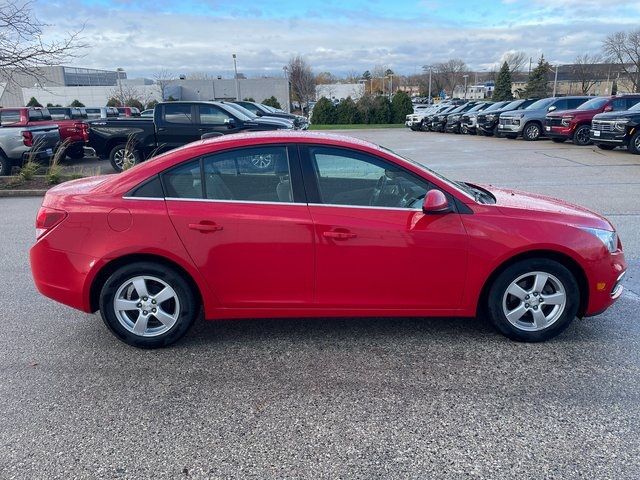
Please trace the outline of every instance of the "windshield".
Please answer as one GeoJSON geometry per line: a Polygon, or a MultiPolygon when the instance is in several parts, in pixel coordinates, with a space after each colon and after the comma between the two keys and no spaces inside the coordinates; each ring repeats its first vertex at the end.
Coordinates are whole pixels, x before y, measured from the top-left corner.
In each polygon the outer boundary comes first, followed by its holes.
{"type": "Polygon", "coordinates": [[[228,108],[232,110],[233,112],[239,119],[244,121],[249,120],[253,120],[257,118],[257,116],[245,108],[237,104],[231,103],[226,103],[226,102],[222,104],[228,108]]]}
{"type": "Polygon", "coordinates": [[[508,102],[503,102],[498,102],[491,105],[483,111],[485,111],[485,112],[497,110],[505,106],[508,102]]]}
{"type": "Polygon", "coordinates": [[[483,109],[483,107],[486,107],[486,103],[480,103],[469,110],[468,113],[476,112],[483,109]]]}
{"type": "Polygon", "coordinates": [[[602,108],[610,99],[606,97],[597,97],[599,98],[594,98],[580,105],[576,110],[589,110],[602,108]]]}
{"type": "Polygon", "coordinates": [[[534,110],[543,109],[550,105],[550,104],[556,100],[556,98],[550,97],[552,98],[547,98],[541,99],[533,103],[524,109],[527,110],[534,110]]]}
{"type": "Polygon", "coordinates": [[[525,100],[517,100],[513,101],[504,106],[502,109],[507,110],[515,110],[525,102],[525,100]]]}
{"type": "Polygon", "coordinates": [[[627,110],[629,111],[639,111],[640,109],[640,103],[636,103],[636,104],[632,106],[632,107],[627,110]]]}

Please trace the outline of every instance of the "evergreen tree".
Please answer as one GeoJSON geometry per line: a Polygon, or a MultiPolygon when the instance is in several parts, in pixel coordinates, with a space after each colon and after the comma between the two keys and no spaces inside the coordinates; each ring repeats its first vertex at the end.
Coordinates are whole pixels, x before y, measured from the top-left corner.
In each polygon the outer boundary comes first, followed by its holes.
{"type": "Polygon", "coordinates": [[[155,107],[159,102],[156,100],[150,100],[146,105],[146,109],[154,109],[155,107]]]}
{"type": "Polygon", "coordinates": [[[511,74],[508,63],[505,61],[500,69],[496,80],[495,87],[492,97],[492,100],[498,102],[500,101],[513,100],[512,87],[512,79],[511,74]]]}
{"type": "Polygon", "coordinates": [[[76,99],[74,99],[70,104],[69,106],[74,107],[85,107],[85,105],[83,103],[76,99]]]}
{"type": "Polygon", "coordinates": [[[375,124],[387,124],[391,122],[391,103],[387,96],[379,96],[374,99],[373,104],[373,109],[371,113],[371,119],[370,123],[375,124]]]}
{"type": "Polygon", "coordinates": [[[121,106],[120,102],[117,98],[113,97],[109,99],[108,100],[106,106],[109,107],[119,107],[121,106]]]}
{"type": "Polygon", "coordinates": [[[355,102],[350,98],[352,97],[347,97],[338,104],[336,108],[336,124],[355,124],[360,123],[360,114],[355,102]]]}
{"type": "Polygon", "coordinates": [[[368,124],[372,123],[372,113],[374,109],[374,98],[370,95],[363,95],[358,101],[356,105],[358,110],[361,123],[368,124]]]}
{"type": "Polygon", "coordinates": [[[312,122],[313,124],[318,125],[335,124],[336,114],[336,109],[332,102],[328,99],[326,97],[322,97],[316,104],[313,109],[312,122]]]}
{"type": "Polygon", "coordinates": [[[273,108],[280,109],[282,108],[281,105],[274,95],[268,98],[264,100],[263,100],[262,104],[269,106],[273,108]]]}
{"type": "Polygon", "coordinates": [[[42,106],[37,100],[35,97],[31,97],[31,98],[27,104],[26,106],[29,107],[42,107],[42,106]]]}
{"type": "Polygon", "coordinates": [[[548,77],[551,70],[551,65],[545,60],[543,54],[539,60],[538,64],[532,71],[524,91],[525,97],[532,98],[544,98],[550,95],[548,77]]]}
{"type": "Polygon", "coordinates": [[[404,123],[407,115],[413,113],[413,106],[410,98],[407,93],[402,91],[398,91],[393,97],[391,102],[392,118],[392,123],[404,123]]]}

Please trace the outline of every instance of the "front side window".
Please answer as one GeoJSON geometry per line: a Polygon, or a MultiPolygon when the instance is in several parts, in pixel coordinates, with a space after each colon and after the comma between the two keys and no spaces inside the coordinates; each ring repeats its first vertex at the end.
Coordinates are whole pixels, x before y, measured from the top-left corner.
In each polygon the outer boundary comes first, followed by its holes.
{"type": "Polygon", "coordinates": [[[191,105],[185,104],[168,104],[164,106],[164,121],[168,123],[185,124],[189,124],[193,123],[192,118],[192,112],[191,105]]]}
{"type": "Polygon", "coordinates": [[[287,148],[279,146],[242,149],[219,153],[204,157],[203,164],[206,198],[216,200],[221,200],[281,202],[293,202],[293,196],[287,148]]]}
{"type": "Polygon", "coordinates": [[[566,99],[562,99],[554,102],[552,106],[554,106],[557,111],[565,110],[569,108],[568,105],[568,103],[566,99]]]}
{"type": "Polygon", "coordinates": [[[397,166],[378,158],[358,152],[326,147],[310,147],[309,151],[312,163],[316,173],[320,200],[325,204],[357,206],[371,206],[397,208],[418,208],[427,191],[432,188],[430,183],[397,166]]]}
{"type": "Polygon", "coordinates": [[[249,102],[238,102],[241,106],[245,108],[254,114],[256,114],[257,115],[260,110],[257,106],[249,102]]]}
{"type": "Polygon", "coordinates": [[[222,125],[232,117],[217,106],[209,105],[198,105],[200,120],[200,124],[209,125],[222,125]]]}

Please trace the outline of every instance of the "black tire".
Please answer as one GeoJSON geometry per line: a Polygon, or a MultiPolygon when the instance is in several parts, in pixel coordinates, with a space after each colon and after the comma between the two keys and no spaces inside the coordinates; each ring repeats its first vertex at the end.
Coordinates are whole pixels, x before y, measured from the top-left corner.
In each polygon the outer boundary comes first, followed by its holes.
{"type": "Polygon", "coordinates": [[[410,126],[409,128],[411,129],[409,130],[416,131],[418,130],[418,128],[414,126],[410,126]]]}
{"type": "Polygon", "coordinates": [[[528,122],[525,126],[522,132],[522,136],[524,140],[531,141],[535,141],[539,139],[542,134],[542,130],[540,124],[536,122],[528,122]]]}
{"type": "Polygon", "coordinates": [[[69,158],[73,160],[80,160],[85,157],[84,156],[84,150],[83,146],[78,146],[68,148],[65,152],[65,155],[69,158]]]}
{"type": "Polygon", "coordinates": [[[552,138],[551,140],[555,143],[563,143],[567,140],[564,138],[552,138]]]}
{"type": "Polygon", "coordinates": [[[596,146],[600,149],[610,151],[615,149],[615,145],[603,144],[596,144],[596,146]]]}
{"type": "Polygon", "coordinates": [[[127,143],[117,144],[110,152],[109,159],[114,171],[119,173],[125,170],[124,166],[124,162],[129,161],[130,165],[126,168],[128,168],[141,162],[141,156],[138,150],[134,149],[132,151],[127,149],[127,143]]]}
{"type": "Polygon", "coordinates": [[[13,164],[3,153],[0,153],[0,176],[6,176],[10,175],[12,170],[13,164]]]}
{"type": "Polygon", "coordinates": [[[502,136],[499,130],[499,127],[496,123],[496,125],[493,129],[493,136],[497,138],[500,138],[502,136]]]}
{"type": "MultiPolygon", "coordinates": [[[[99,306],[103,321],[116,337],[128,344],[140,348],[159,348],[168,346],[174,343],[184,336],[193,324],[200,313],[200,307],[197,297],[189,283],[183,276],[173,269],[162,264],[149,262],[135,262],[120,268],[110,275],[101,289],[99,306]],[[139,335],[127,329],[118,317],[114,305],[114,299],[120,288],[133,278],[141,276],[153,277],[161,280],[171,287],[175,293],[179,303],[179,309],[174,302],[175,309],[171,314],[177,316],[175,322],[167,331],[155,336],[147,336],[139,335]]],[[[152,327],[157,324],[159,329],[162,323],[151,314],[148,323],[152,327]]],[[[154,281],[147,281],[150,299],[155,291],[150,288],[157,286],[154,281]]],[[[137,301],[135,294],[132,301],[137,301]]],[[[136,318],[140,318],[141,311],[136,318]]],[[[158,310],[162,309],[157,304],[158,310]]]]}
{"type": "Polygon", "coordinates": [[[591,144],[592,142],[590,138],[590,125],[581,125],[575,130],[573,137],[573,144],[580,146],[586,146],[591,144]]]}
{"type": "MultiPolygon", "coordinates": [[[[491,321],[502,334],[514,340],[528,342],[537,342],[547,340],[556,336],[566,329],[576,316],[580,302],[580,293],[578,284],[572,273],[562,264],[553,260],[542,258],[535,258],[521,261],[509,266],[498,275],[489,290],[486,307],[491,321]],[[525,305],[526,300],[520,300],[507,294],[507,290],[515,280],[533,272],[541,272],[552,275],[564,287],[565,299],[564,308],[558,312],[558,317],[547,326],[538,330],[528,330],[517,327],[508,320],[503,308],[503,302],[516,300],[525,305]]],[[[536,310],[551,312],[555,306],[543,303],[541,307],[535,306],[536,310]]],[[[533,329],[533,310],[529,310],[521,318],[530,320],[533,329]]],[[[547,290],[553,286],[549,283],[545,283],[547,290]]],[[[532,293],[530,298],[534,298],[532,293]]]]}
{"type": "Polygon", "coordinates": [[[640,131],[636,131],[636,133],[630,138],[628,146],[628,151],[633,154],[640,155],[640,131]]]}

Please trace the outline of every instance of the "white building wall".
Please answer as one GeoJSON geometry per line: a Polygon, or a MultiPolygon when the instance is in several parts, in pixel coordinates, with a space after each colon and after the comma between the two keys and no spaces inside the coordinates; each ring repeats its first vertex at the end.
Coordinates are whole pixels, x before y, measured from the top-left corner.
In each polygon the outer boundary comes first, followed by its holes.
{"type": "MultiPolygon", "coordinates": [[[[118,86],[98,86],[92,87],[82,86],[74,87],[71,86],[67,87],[50,87],[46,89],[38,88],[22,88],[23,96],[27,100],[34,96],[40,104],[45,105],[50,104],[66,106],[77,99],[86,106],[94,107],[105,106],[107,102],[117,91],[118,86]]],[[[155,85],[136,85],[135,88],[145,103],[154,99],[160,101],[158,89],[155,85]]]]}
{"type": "Polygon", "coordinates": [[[316,101],[323,97],[333,100],[342,100],[350,97],[355,101],[359,100],[365,93],[364,84],[356,83],[352,83],[348,84],[332,84],[316,85],[316,101]]]}

